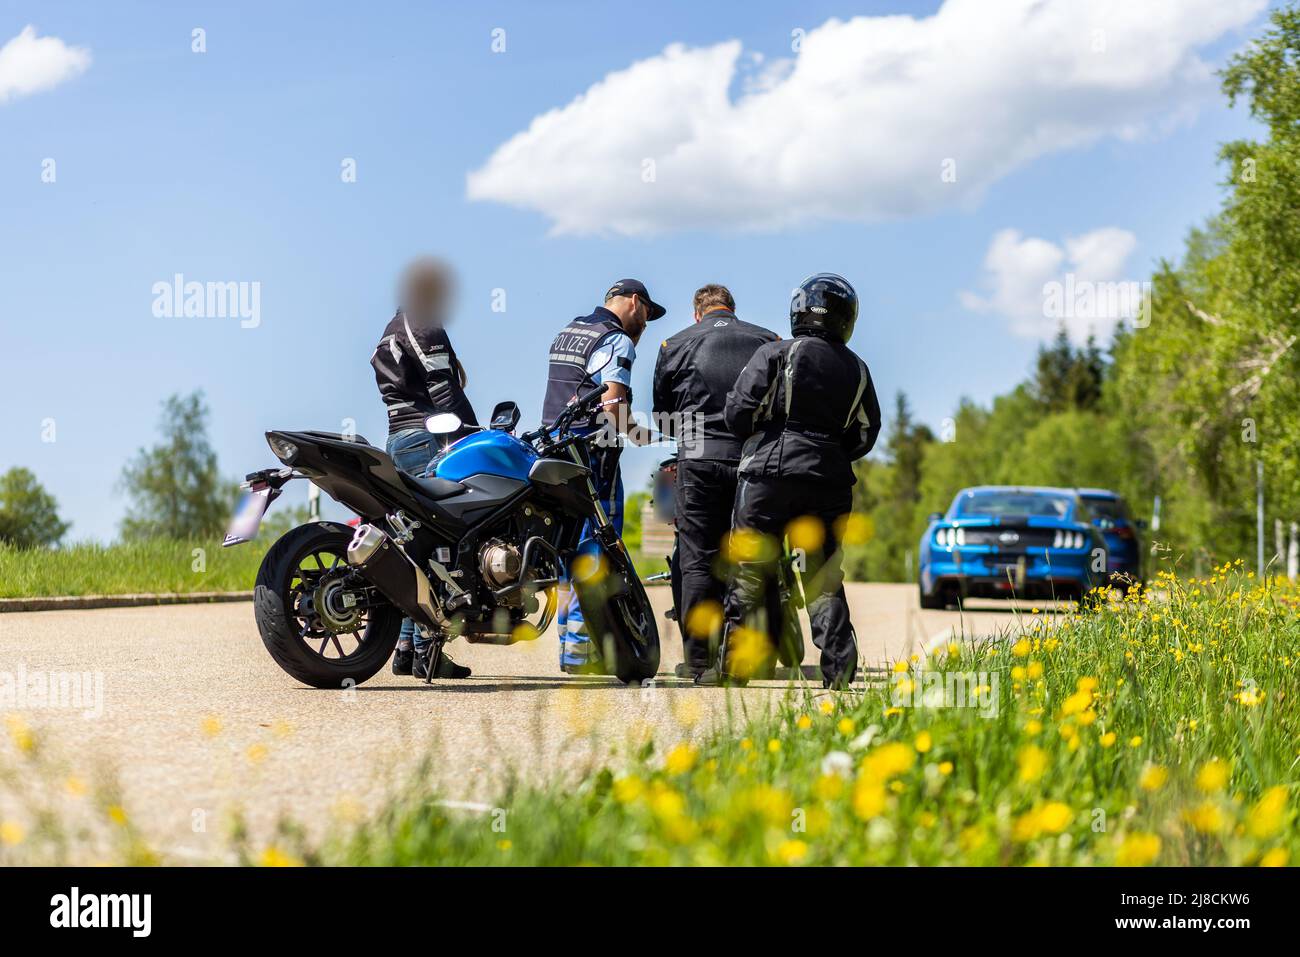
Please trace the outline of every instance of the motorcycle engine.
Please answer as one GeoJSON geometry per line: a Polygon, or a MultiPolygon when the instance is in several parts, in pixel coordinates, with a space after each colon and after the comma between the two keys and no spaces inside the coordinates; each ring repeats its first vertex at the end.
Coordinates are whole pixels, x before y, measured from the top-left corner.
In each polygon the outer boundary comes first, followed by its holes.
{"type": "Polygon", "coordinates": [[[517,583],[522,567],[522,555],[519,548],[497,539],[493,539],[484,544],[479,553],[480,572],[484,580],[494,587],[499,588],[517,583]]]}

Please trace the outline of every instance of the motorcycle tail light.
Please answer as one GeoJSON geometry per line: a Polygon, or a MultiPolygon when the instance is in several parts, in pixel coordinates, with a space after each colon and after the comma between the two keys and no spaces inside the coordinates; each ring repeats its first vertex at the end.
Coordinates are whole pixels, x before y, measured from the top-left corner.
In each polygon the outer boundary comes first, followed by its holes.
{"type": "Polygon", "coordinates": [[[298,453],[298,447],[292,442],[274,435],[270,435],[267,439],[272,452],[285,464],[291,464],[298,453]]]}

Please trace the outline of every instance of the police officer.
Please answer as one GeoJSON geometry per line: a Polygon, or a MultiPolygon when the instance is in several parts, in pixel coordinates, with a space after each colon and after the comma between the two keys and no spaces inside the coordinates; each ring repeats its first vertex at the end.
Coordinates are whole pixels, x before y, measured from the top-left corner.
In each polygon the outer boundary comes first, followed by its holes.
{"type": "Polygon", "coordinates": [[[725,398],[757,348],[780,338],[765,328],[742,321],[736,316],[734,298],[725,286],[713,284],[702,286],[694,295],[694,324],[662,341],[654,374],[653,407],[658,430],[678,441],[678,459],[674,498],[680,585],[678,620],[683,637],[684,663],[677,668],[678,677],[698,677],[708,670],[720,636],[725,585],[714,573],[721,545],[730,530],[741,443],[724,423],[725,398]]]}
{"type": "MultiPolygon", "coordinates": [[[[648,323],[663,316],[666,310],[652,300],[643,282],[625,278],[612,285],[605,293],[604,302],[589,315],[573,319],[555,338],[551,346],[548,382],[543,407],[543,421],[549,425],[575,396],[595,384],[605,384],[601,409],[588,420],[574,423],[575,430],[589,432],[604,427],[617,437],[627,433],[632,394],[631,376],[636,344],[648,323]]],[[[603,670],[575,594],[571,588],[562,596],[557,614],[561,670],[570,673],[599,673],[603,670]]],[[[609,517],[621,535],[623,520],[623,491],[618,466],[620,448],[617,442],[593,448],[593,464],[598,494],[609,517]]],[[[579,553],[594,548],[590,525],[584,531],[579,553]]]]}
{"type": "Polygon", "coordinates": [[[857,317],[858,301],[854,288],[839,275],[824,273],[808,278],[794,291],[790,309],[792,339],[762,345],[747,364],[726,399],[725,424],[743,441],[731,549],[740,562],[735,585],[728,597],[726,633],[718,668],[707,673],[701,683],[743,677],[758,657],[751,646],[758,632],[748,625],[762,604],[762,592],[775,549],[773,544],[789,531],[792,545],[803,548],[807,559],[803,579],[814,643],[821,651],[822,678],[827,687],[842,687],[854,679],[858,652],[843,587],[838,525],[851,511],[852,462],[872,449],[880,429],[880,408],[866,363],[847,347],[857,317]]]}
{"type": "MultiPolygon", "coordinates": [[[[455,413],[465,427],[477,426],[475,413],[465,393],[466,375],[445,330],[454,280],[449,266],[431,257],[423,257],[406,266],[400,283],[398,312],[387,325],[371,359],[379,391],[387,409],[389,431],[386,447],[397,468],[419,477],[442,444],[466,434],[468,427],[449,436],[434,436],[425,429],[426,418],[437,413],[455,413]]],[[[419,634],[414,622],[408,619],[403,622],[392,666],[393,674],[426,677],[430,641],[419,634]]],[[[468,678],[471,669],[453,663],[443,653],[435,678],[468,678]]]]}

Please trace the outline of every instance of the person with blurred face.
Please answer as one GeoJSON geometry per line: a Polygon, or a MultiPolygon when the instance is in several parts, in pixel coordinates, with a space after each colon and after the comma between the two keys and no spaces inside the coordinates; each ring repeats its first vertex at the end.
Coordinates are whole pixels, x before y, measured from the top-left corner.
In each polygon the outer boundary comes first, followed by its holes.
{"type": "MultiPolygon", "coordinates": [[[[600,430],[612,436],[625,436],[628,430],[632,395],[631,375],[636,345],[649,322],[664,315],[666,310],[652,300],[643,282],[623,278],[607,289],[603,303],[589,315],[572,319],[553,340],[549,353],[548,383],[543,406],[543,420],[549,426],[572,399],[594,385],[605,385],[601,407],[589,420],[573,422],[576,432],[600,430]]],[[[561,594],[556,619],[559,632],[561,670],[570,673],[604,673],[598,650],[592,641],[574,591],[567,587],[561,594]]],[[[617,441],[592,446],[593,477],[605,512],[621,535],[623,522],[623,490],[618,466],[621,447],[617,441]]],[[[578,548],[579,555],[594,550],[593,528],[587,523],[578,548]]]]}
{"type": "MultiPolygon", "coordinates": [[[[464,390],[467,377],[445,330],[454,290],[454,277],[446,263],[432,257],[422,257],[407,265],[399,282],[397,314],[389,321],[370,360],[388,416],[387,450],[397,468],[414,476],[421,476],[437,451],[477,426],[477,418],[464,390]],[[461,421],[463,429],[449,435],[434,436],[424,425],[430,415],[453,412],[461,421]]],[[[413,620],[404,620],[392,666],[393,674],[426,677],[431,641],[420,634],[413,620]]],[[[464,678],[471,670],[450,661],[444,652],[435,677],[464,678]]]]}

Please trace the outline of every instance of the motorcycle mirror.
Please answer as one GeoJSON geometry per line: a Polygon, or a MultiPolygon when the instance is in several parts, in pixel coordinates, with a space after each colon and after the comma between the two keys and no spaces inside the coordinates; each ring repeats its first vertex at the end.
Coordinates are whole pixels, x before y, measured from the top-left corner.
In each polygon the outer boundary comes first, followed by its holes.
{"type": "Polygon", "coordinates": [[[455,413],[438,413],[427,418],[425,424],[426,430],[431,433],[440,435],[454,432],[461,428],[462,420],[455,413]]]}

